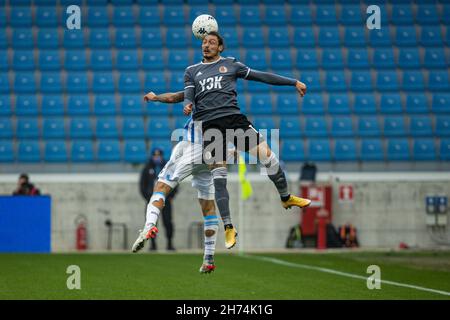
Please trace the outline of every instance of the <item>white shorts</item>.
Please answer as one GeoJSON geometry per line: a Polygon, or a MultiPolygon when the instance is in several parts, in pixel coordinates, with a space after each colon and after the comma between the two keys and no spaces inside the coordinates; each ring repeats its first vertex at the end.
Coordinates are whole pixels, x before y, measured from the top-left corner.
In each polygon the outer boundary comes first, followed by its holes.
{"type": "Polygon", "coordinates": [[[172,188],[174,188],[187,177],[193,175],[192,186],[198,190],[198,198],[208,200],[214,200],[214,185],[211,173],[206,164],[202,164],[202,146],[188,141],[180,141],[173,149],[169,160],[161,171],[158,176],[158,181],[168,185],[172,188]]]}

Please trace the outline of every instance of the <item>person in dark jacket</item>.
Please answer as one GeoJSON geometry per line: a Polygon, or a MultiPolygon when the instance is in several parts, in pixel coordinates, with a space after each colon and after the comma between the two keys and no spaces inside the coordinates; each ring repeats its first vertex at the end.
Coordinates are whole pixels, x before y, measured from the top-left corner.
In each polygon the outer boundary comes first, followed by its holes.
{"type": "MultiPolygon", "coordinates": [[[[167,162],[164,158],[163,153],[161,149],[156,148],[152,152],[151,157],[142,171],[140,179],[140,190],[141,194],[148,204],[153,193],[154,183],[158,180],[158,175],[167,162]]],[[[175,250],[172,242],[174,230],[172,219],[172,205],[171,203],[177,191],[176,187],[166,200],[166,204],[162,212],[162,220],[166,231],[167,241],[167,250],[175,250]]],[[[156,240],[152,237],[150,250],[156,250],[156,240]]]]}
{"type": "Polygon", "coordinates": [[[34,185],[29,182],[29,178],[28,174],[22,173],[19,177],[17,188],[13,191],[13,195],[16,196],[39,196],[40,194],[40,190],[35,187],[34,185]]]}

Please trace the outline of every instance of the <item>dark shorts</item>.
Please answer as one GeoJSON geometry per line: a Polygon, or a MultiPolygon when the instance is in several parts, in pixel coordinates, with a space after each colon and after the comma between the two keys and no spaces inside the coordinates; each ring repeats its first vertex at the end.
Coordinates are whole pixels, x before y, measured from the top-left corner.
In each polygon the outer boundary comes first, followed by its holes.
{"type": "Polygon", "coordinates": [[[202,123],[203,139],[203,154],[204,162],[211,163],[210,157],[216,157],[225,161],[227,160],[227,152],[229,143],[231,143],[235,146],[237,150],[247,152],[257,146],[264,141],[264,137],[254,127],[245,115],[239,114],[222,117],[204,122],[202,123]],[[221,153],[221,158],[219,157],[221,153]]]}

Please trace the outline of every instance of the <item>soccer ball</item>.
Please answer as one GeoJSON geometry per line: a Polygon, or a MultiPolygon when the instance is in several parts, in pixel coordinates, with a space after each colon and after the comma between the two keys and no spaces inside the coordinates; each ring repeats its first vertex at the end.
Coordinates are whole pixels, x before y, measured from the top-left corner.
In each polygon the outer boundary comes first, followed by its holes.
{"type": "Polygon", "coordinates": [[[200,15],[193,21],[192,26],[192,31],[195,37],[199,39],[203,39],[208,33],[214,31],[218,32],[218,24],[216,20],[213,16],[207,14],[203,14],[201,15],[200,15]]]}

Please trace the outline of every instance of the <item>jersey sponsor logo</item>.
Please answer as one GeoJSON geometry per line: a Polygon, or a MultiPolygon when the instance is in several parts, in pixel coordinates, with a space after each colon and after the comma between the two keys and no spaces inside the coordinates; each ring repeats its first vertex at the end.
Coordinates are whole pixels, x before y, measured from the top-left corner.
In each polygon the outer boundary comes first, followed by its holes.
{"type": "Polygon", "coordinates": [[[225,66],[221,66],[219,69],[219,72],[222,73],[226,73],[228,70],[225,66]]]}
{"type": "Polygon", "coordinates": [[[221,81],[223,77],[221,76],[213,76],[215,77],[210,77],[199,81],[199,85],[200,84],[202,88],[201,92],[204,92],[205,90],[218,89],[222,89],[221,82],[221,81]]]}

